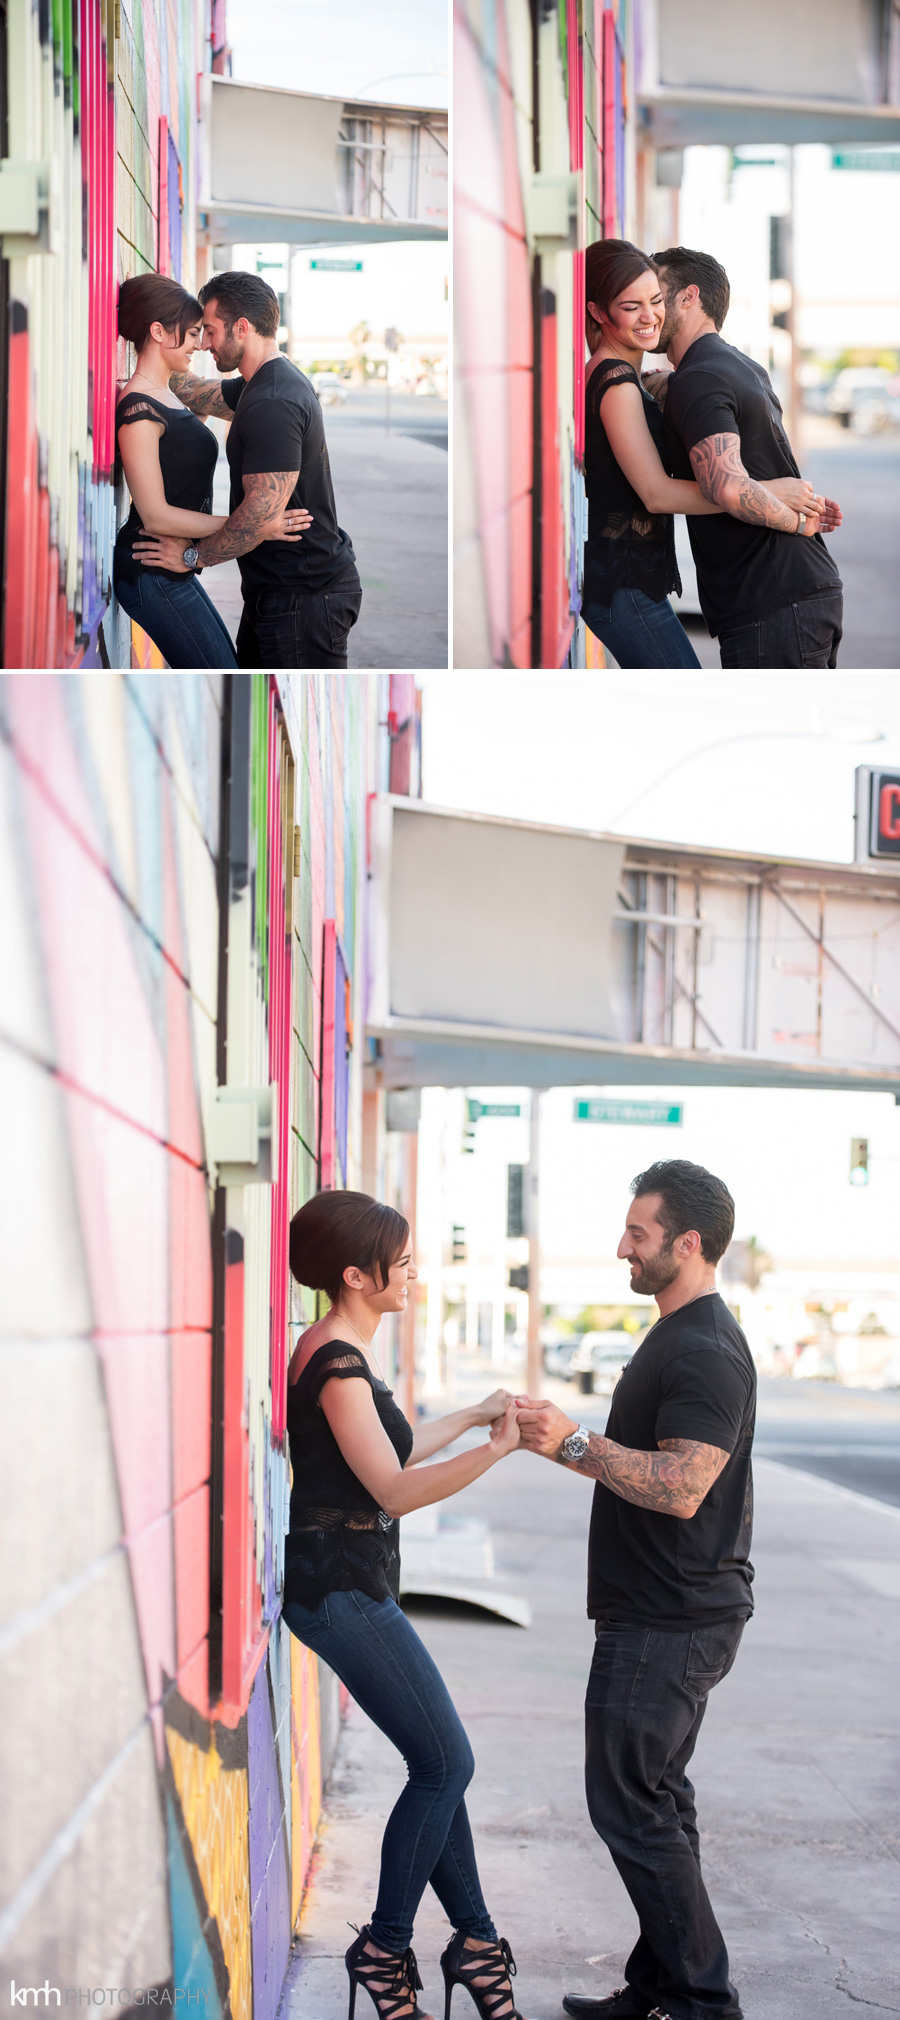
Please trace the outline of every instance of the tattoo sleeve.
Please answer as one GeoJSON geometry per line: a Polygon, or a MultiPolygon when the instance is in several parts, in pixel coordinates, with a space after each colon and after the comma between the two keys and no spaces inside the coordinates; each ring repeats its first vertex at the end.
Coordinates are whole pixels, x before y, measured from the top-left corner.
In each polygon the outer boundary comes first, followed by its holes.
{"type": "Polygon", "coordinates": [[[199,377],[190,372],[174,372],[169,379],[169,389],[197,416],[204,419],[210,416],[232,419],[234,414],[223,398],[219,381],[199,377]]]}
{"type": "Polygon", "coordinates": [[[695,478],[705,498],[729,514],[745,522],[794,534],[797,529],[797,514],[763,484],[751,478],[742,465],[739,434],[710,435],[690,450],[690,459],[695,478]]]}
{"type": "Polygon", "coordinates": [[[625,1500],[645,1508],[687,1519],[693,1516],[731,1455],[722,1449],[704,1443],[680,1439],[663,1439],[657,1452],[633,1450],[592,1432],[587,1453],[571,1468],[598,1481],[625,1500]]]}
{"type": "Polygon", "coordinates": [[[270,525],[279,518],[296,484],[299,471],[255,473],[244,478],[244,499],[217,534],[199,540],[198,544],[201,566],[213,565],[246,554],[267,538],[270,525]]]}

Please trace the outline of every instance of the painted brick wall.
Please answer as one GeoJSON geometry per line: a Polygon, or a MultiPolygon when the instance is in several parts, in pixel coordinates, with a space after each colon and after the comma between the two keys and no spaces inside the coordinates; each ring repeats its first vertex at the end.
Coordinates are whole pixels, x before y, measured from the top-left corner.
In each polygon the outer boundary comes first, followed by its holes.
{"type": "MultiPolygon", "coordinates": [[[[282,1628],[278,1598],[285,1481],[284,1364],[303,1314],[289,1299],[284,1249],[290,1212],[315,1189],[320,1116],[322,948],[325,920],[339,919],[357,1030],[363,1027],[360,883],[367,783],[373,777],[374,683],[314,676],[162,676],[136,673],[5,677],[0,691],[0,1103],[21,1156],[7,1164],[2,1202],[2,1531],[16,1540],[3,1585],[0,1711],[7,1740],[3,1814],[12,1823],[0,1907],[6,1963],[19,1984],[175,1986],[208,1995],[205,2012],[274,2020],[312,1846],[336,1722],[336,1683],[282,1628]],[[212,1188],[205,1154],[209,1098],[220,1081],[277,1081],[284,1106],[283,1157],[274,1186],[212,1188]],[[231,802],[222,799],[222,746],[230,753],[231,802]],[[299,842],[280,852],[296,806],[299,842]]],[[[349,1171],[353,1183],[359,1159],[359,1064],[350,1070],[349,1171]]]]}

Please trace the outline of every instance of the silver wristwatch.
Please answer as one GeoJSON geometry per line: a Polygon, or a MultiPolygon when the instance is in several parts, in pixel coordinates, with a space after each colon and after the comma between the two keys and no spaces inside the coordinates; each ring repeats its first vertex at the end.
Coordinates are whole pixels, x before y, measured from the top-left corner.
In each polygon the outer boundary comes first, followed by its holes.
{"type": "Polygon", "coordinates": [[[189,569],[196,569],[199,562],[199,547],[195,544],[191,543],[184,548],[182,558],[183,564],[189,569]]]}
{"type": "Polygon", "coordinates": [[[558,1456],[567,1461],[577,1462],[583,1458],[589,1446],[590,1432],[586,1426],[579,1424],[574,1432],[568,1435],[562,1442],[558,1456]]]}

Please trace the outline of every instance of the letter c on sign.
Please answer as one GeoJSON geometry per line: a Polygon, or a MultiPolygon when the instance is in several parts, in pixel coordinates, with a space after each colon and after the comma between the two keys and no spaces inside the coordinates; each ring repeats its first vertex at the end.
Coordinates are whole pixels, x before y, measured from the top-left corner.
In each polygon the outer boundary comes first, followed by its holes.
{"type": "Polygon", "coordinates": [[[889,840],[900,840],[900,784],[883,784],[880,795],[879,812],[879,831],[882,838],[889,840]]]}

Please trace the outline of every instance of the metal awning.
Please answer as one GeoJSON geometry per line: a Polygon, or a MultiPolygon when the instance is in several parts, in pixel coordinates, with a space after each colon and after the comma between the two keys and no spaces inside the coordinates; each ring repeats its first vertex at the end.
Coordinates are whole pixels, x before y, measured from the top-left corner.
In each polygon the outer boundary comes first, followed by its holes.
{"type": "Polygon", "coordinates": [[[734,90],[660,88],[637,96],[642,141],[658,149],[700,144],[738,145],[765,142],[787,145],[817,142],[833,145],[850,141],[875,147],[900,143],[900,108],[883,105],[869,106],[831,100],[774,96],[734,90]]]}
{"type": "Polygon", "coordinates": [[[397,797],[380,796],[372,821],[372,994],[367,1021],[370,1082],[388,1089],[425,1086],[706,1085],[830,1088],[900,1093],[900,868],[877,864],[837,864],[667,844],[444,810],[397,797]]]}
{"type": "Polygon", "coordinates": [[[329,245],[446,239],[448,223],[448,115],[439,109],[327,97],[247,84],[207,75],[201,79],[203,150],[199,208],[200,228],[209,244],[280,243],[329,245]]]}

